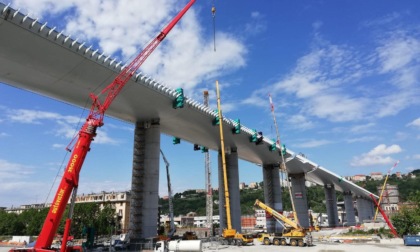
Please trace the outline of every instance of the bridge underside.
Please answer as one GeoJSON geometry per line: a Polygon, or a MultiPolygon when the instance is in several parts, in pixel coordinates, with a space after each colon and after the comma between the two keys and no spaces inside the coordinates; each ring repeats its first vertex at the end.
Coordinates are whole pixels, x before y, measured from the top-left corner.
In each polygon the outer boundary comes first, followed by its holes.
{"type": "MultiPolygon", "coordinates": [[[[0,43],[0,82],[61,101],[81,107],[92,104],[88,94],[98,92],[112,81],[121,69],[122,63],[70,38],[10,8],[5,12],[5,5],[0,2],[0,32],[2,36],[0,43]]],[[[213,150],[219,150],[220,144],[218,127],[212,126],[212,121],[216,114],[202,104],[187,98],[183,109],[172,109],[172,103],[177,95],[174,91],[151,79],[139,74],[131,79],[109,109],[107,115],[131,123],[148,121],[158,117],[160,121],[160,127],[161,133],[178,137],[186,141],[204,146],[213,150]]],[[[286,156],[288,160],[287,167],[289,174],[299,174],[304,173],[306,179],[321,185],[334,184],[335,189],[341,191],[350,191],[359,196],[368,197],[371,193],[310,161],[304,157],[296,155],[288,149],[286,156]]],[[[267,147],[273,143],[265,138],[263,144],[257,145],[249,142],[249,138],[253,132],[248,127],[242,127],[242,134],[234,135],[230,133],[229,128],[233,127],[233,120],[224,117],[225,134],[224,138],[227,148],[236,148],[239,158],[257,164],[278,164],[281,159],[278,151],[271,152],[267,147]]]]}

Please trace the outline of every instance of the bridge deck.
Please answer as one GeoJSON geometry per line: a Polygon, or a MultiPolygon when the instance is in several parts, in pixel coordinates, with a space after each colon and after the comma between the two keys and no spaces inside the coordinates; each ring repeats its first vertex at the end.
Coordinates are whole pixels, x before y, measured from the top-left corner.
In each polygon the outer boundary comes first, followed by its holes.
{"type": "MultiPolygon", "coordinates": [[[[112,81],[122,66],[118,61],[99,52],[45,25],[10,8],[4,13],[5,4],[0,3],[0,32],[2,36],[0,43],[0,82],[81,107],[90,106],[91,101],[88,95],[92,92],[98,92],[112,81]]],[[[126,86],[108,110],[106,115],[133,123],[137,121],[148,121],[159,117],[162,133],[180,138],[186,141],[204,146],[210,149],[218,150],[220,145],[218,127],[212,126],[212,121],[216,114],[202,104],[191,99],[186,98],[186,105],[181,109],[172,109],[172,102],[176,96],[174,91],[139,73],[126,86]]],[[[224,117],[224,133],[225,145],[229,147],[237,147],[239,158],[258,164],[270,164],[280,162],[279,152],[271,152],[267,147],[273,143],[265,138],[263,144],[258,145],[248,142],[253,130],[242,126],[242,134],[234,135],[229,131],[233,126],[233,120],[224,117]]],[[[301,156],[295,156],[293,152],[288,150],[287,156],[289,160],[287,166],[289,173],[305,173],[308,180],[321,184],[334,184],[337,190],[351,191],[355,194],[368,197],[370,193],[364,189],[346,180],[340,181],[340,177],[301,156]]]]}

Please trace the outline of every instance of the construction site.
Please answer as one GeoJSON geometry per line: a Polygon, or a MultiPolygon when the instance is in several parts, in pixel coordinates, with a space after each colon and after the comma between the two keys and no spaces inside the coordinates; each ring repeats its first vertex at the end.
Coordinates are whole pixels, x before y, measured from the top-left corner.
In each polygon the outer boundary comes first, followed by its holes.
{"type": "MultiPolygon", "coordinates": [[[[62,174],[51,204],[34,204],[37,210],[49,209],[39,234],[33,238],[12,237],[19,243],[0,248],[0,252],[33,252],[136,251],[168,252],[173,251],[320,251],[406,251],[417,248],[407,246],[408,240],[397,232],[383,206],[387,204],[387,211],[391,211],[396,203],[396,188],[385,189],[388,177],[399,161],[389,170],[385,182],[378,195],[323,167],[301,153],[295,153],[282,142],[274,103],[270,93],[267,98],[272,119],[273,139],[267,137],[254,125],[247,127],[238,119],[230,119],[223,114],[219,80],[214,80],[216,110],[210,109],[209,90],[202,91],[202,102],[187,97],[185,88],[170,88],[139,71],[141,67],[189,11],[194,8],[195,0],[189,0],[179,11],[142,50],[139,54],[125,64],[114,59],[53,27],[47,25],[7,4],[0,3],[0,33],[9,35],[0,40],[0,81],[14,87],[36,93],[86,109],[88,113],[71,142],[66,148],[68,155],[62,174]],[[102,135],[107,115],[133,125],[132,140],[133,147],[130,191],[78,195],[84,163],[95,153],[94,139],[102,135]],[[176,171],[161,144],[161,134],[170,136],[174,146],[184,141],[190,144],[193,150],[202,154],[203,160],[197,165],[204,166],[206,215],[175,220],[173,200],[173,175],[176,171]],[[256,200],[253,207],[263,212],[265,222],[260,231],[256,223],[244,224],[241,211],[239,168],[240,159],[256,165],[262,172],[264,197],[256,200]],[[109,240],[105,235],[99,240],[94,227],[83,227],[83,232],[71,228],[81,223],[74,213],[77,203],[98,203],[101,211],[110,205],[111,219],[105,221],[111,228],[109,240]],[[326,212],[317,214],[326,216],[322,226],[312,216],[306,189],[312,184],[322,187],[326,212]],[[159,175],[164,176],[169,212],[162,224],[159,203],[159,175]],[[384,229],[389,230],[390,237],[373,234],[350,234],[354,229],[375,230],[384,229]],[[217,182],[212,181],[211,152],[217,156],[217,182]],[[288,194],[291,204],[290,215],[286,214],[282,196],[288,194]],[[177,229],[184,221],[186,226],[200,226],[203,230],[177,229]],[[339,217],[337,192],[343,195],[343,207],[339,217]],[[217,183],[218,201],[214,200],[213,189],[217,183]],[[165,174],[158,174],[161,161],[165,168],[165,174]],[[218,216],[214,214],[214,204],[218,205],[218,216]],[[252,232],[244,226],[254,226],[252,232]],[[108,83],[101,87],[99,83],[108,83]]],[[[210,9],[213,32],[213,50],[216,51],[215,0],[210,9]]],[[[11,213],[20,215],[26,210],[24,206],[11,213]]],[[[420,245],[415,236],[413,246],[420,245]]]]}

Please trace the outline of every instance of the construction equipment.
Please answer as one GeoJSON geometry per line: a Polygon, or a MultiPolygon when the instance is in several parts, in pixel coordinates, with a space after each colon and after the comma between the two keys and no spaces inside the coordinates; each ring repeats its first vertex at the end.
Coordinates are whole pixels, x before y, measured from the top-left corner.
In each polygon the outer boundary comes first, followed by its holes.
{"type": "Polygon", "coordinates": [[[188,241],[182,240],[175,240],[173,241],[158,241],[155,246],[153,251],[156,252],[175,252],[179,251],[179,252],[183,251],[188,252],[198,252],[202,251],[202,241],[200,240],[186,240],[188,241]]]}
{"type": "Polygon", "coordinates": [[[253,239],[252,235],[243,234],[239,233],[234,229],[232,228],[231,219],[230,204],[228,184],[226,163],[224,142],[223,131],[223,120],[221,108],[220,95],[218,81],[216,81],[217,100],[219,124],[220,135],[221,149],[222,162],[223,172],[224,192],[225,198],[225,204],[227,223],[227,228],[223,230],[221,243],[224,244],[230,245],[230,244],[239,246],[253,243],[253,239]]]}
{"type": "MultiPolygon", "coordinates": [[[[68,217],[66,220],[61,249],[61,252],[68,251],[82,250],[82,247],[74,247],[66,246],[71,224],[72,216],[79,180],[79,175],[86,156],[90,149],[90,145],[96,135],[97,128],[103,126],[104,114],[125,85],[132,77],[142,64],[195,2],[195,0],[191,0],[175,17],[145,48],[131,63],[124,68],[110,84],[101,91],[100,95],[104,95],[105,97],[102,102],[96,94],[89,94],[93,101],[90,111],[85,123],[80,130],[72,154],[66,167],[61,181],[41,231],[33,248],[24,249],[24,251],[52,251],[51,247],[54,236],[56,233],[70,197],[72,193],[71,203],[68,217]]],[[[16,252],[17,250],[13,249],[9,252],[16,252]]]]}
{"type": "MultiPolygon", "coordinates": [[[[280,173],[283,172],[286,174],[287,183],[286,181],[291,202],[294,219],[298,224],[299,222],[298,217],[296,211],[290,184],[289,179],[289,177],[287,169],[283,151],[284,150],[280,149],[281,161],[280,169],[280,173]]],[[[273,102],[272,101],[271,94],[269,94],[269,98],[270,106],[276,131],[276,144],[278,144],[280,148],[283,148],[281,143],[279,130],[278,127],[275,115],[273,102]]]]}
{"type": "Polygon", "coordinates": [[[198,240],[198,237],[195,232],[191,231],[187,231],[183,234],[182,239],[183,240],[198,240]]]}
{"type": "Polygon", "coordinates": [[[382,209],[379,204],[376,200],[375,196],[372,194],[370,194],[370,196],[375,204],[382,215],[384,219],[391,231],[394,236],[394,237],[398,238],[399,237],[397,232],[390,221],[386,214],[382,209]]]}
{"type": "Polygon", "coordinates": [[[298,246],[302,247],[306,245],[311,247],[312,243],[312,237],[310,233],[305,229],[301,227],[295,222],[289,219],[268,206],[257,199],[254,205],[259,207],[264,210],[271,215],[277,220],[284,225],[285,229],[284,229],[282,234],[270,234],[264,233],[260,234],[257,239],[265,245],[273,244],[276,245],[285,245],[298,246]]]}
{"type": "MultiPolygon", "coordinates": [[[[206,183],[205,181],[206,187],[206,218],[207,226],[210,230],[210,236],[214,235],[213,234],[213,193],[211,181],[211,170],[210,159],[210,155],[209,151],[204,153],[205,159],[205,175],[206,183]]],[[[209,105],[208,94],[207,90],[203,92],[204,98],[204,104],[207,108],[209,105]]]]}
{"type": "Polygon", "coordinates": [[[166,166],[167,180],[168,194],[169,212],[170,224],[170,228],[168,233],[167,236],[171,239],[176,231],[176,229],[174,223],[174,216],[173,199],[171,186],[169,170],[169,165],[170,165],[164,154],[162,150],[160,150],[161,154],[166,166]]]}
{"type": "MultiPolygon", "coordinates": [[[[381,201],[383,197],[383,194],[385,190],[386,185],[388,178],[391,173],[392,170],[398,165],[399,161],[398,159],[397,161],[388,171],[382,187],[380,196],[378,202],[377,206],[378,205],[379,206],[381,205],[381,201]]],[[[374,221],[376,221],[377,216],[379,209],[379,207],[377,207],[374,217],[374,221]]]]}

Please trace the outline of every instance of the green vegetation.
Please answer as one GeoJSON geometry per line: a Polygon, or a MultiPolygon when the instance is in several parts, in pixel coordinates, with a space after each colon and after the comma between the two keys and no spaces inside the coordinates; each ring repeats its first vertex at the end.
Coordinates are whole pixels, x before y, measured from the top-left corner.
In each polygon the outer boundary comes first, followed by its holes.
{"type": "MultiPolygon", "coordinates": [[[[194,190],[188,190],[181,193],[176,193],[173,198],[174,212],[174,216],[185,215],[190,212],[194,212],[201,216],[206,214],[206,194],[203,192],[198,193],[194,190]]],[[[242,215],[255,215],[255,210],[254,203],[256,199],[264,200],[264,193],[262,188],[256,189],[245,189],[240,192],[241,211],[242,215]]],[[[325,202],[325,195],[323,187],[319,186],[311,186],[307,191],[308,202],[309,208],[316,212],[326,212],[325,202]]],[[[287,188],[283,188],[282,200],[283,204],[283,209],[286,211],[291,211],[292,209],[290,198],[287,188]]],[[[168,200],[160,198],[158,203],[161,207],[161,214],[169,214],[168,200]]],[[[218,204],[214,204],[213,215],[219,215],[218,204]]],[[[213,202],[218,202],[218,192],[216,191],[213,195],[213,202]]],[[[342,195],[337,192],[337,198],[342,200],[342,195]]]]}
{"type": "MultiPolygon", "coordinates": [[[[409,201],[413,203],[401,209],[399,213],[395,214],[392,218],[392,222],[400,235],[420,233],[420,170],[416,170],[412,172],[418,177],[414,178],[398,178],[394,175],[390,176],[388,180],[388,184],[398,186],[401,200],[402,202],[409,201]]],[[[93,203],[81,203],[75,205],[71,232],[76,238],[80,238],[82,233],[83,227],[93,227],[96,231],[96,235],[107,235],[114,231],[119,229],[120,224],[112,204],[108,203],[101,209],[99,204],[93,203]]],[[[35,210],[37,209],[29,209],[19,215],[12,213],[7,213],[3,210],[0,210],[0,235],[38,235],[42,227],[44,221],[49,209],[35,210]]],[[[181,215],[185,215],[190,212],[194,212],[202,216],[206,214],[206,203],[205,192],[198,193],[194,190],[189,190],[184,192],[175,194],[173,200],[175,216],[181,215]]],[[[258,189],[242,189],[240,194],[241,210],[243,215],[254,215],[254,203],[256,199],[264,200],[264,195],[261,182],[258,189]]],[[[315,212],[326,212],[324,187],[320,186],[313,186],[307,189],[308,207],[315,212]]],[[[382,186],[384,181],[375,181],[368,179],[367,181],[358,183],[358,185],[365,188],[373,193],[377,194],[377,188],[382,186]]],[[[283,189],[282,199],[284,211],[291,211],[292,208],[287,187],[283,189]]],[[[159,202],[162,214],[168,214],[169,209],[168,204],[168,200],[164,200],[160,198],[159,202]]],[[[58,233],[63,233],[65,217],[67,214],[67,209],[59,228],[58,233]]],[[[213,215],[219,215],[218,204],[214,204],[213,215]]],[[[337,192],[337,201],[343,201],[343,195],[339,192],[337,192]]],[[[213,193],[213,202],[218,202],[218,192],[213,193]]]]}
{"type": "Polygon", "coordinates": [[[389,238],[393,238],[394,236],[389,229],[382,228],[376,229],[371,229],[366,231],[362,230],[358,230],[350,228],[347,234],[352,235],[369,235],[378,234],[382,236],[383,237],[389,238]]]}
{"type": "MultiPolygon", "coordinates": [[[[397,178],[395,174],[393,174],[387,179],[387,184],[392,185],[397,185],[398,187],[400,197],[400,201],[404,202],[408,200],[409,194],[416,191],[420,191],[420,169],[412,171],[412,173],[417,176],[414,178],[405,177],[401,178],[397,178]]],[[[379,180],[375,181],[368,178],[368,180],[366,181],[355,183],[362,187],[375,194],[379,194],[377,188],[383,186],[384,180],[379,180]]]]}
{"type": "Polygon", "coordinates": [[[402,207],[399,212],[392,217],[392,222],[399,235],[401,236],[409,234],[418,234],[420,231],[420,190],[411,193],[408,197],[409,201],[413,204],[402,207]]]}
{"type": "MultiPolygon", "coordinates": [[[[81,238],[83,227],[94,227],[98,235],[110,235],[111,229],[115,231],[119,224],[118,218],[115,215],[115,211],[110,204],[105,204],[105,205],[101,212],[99,204],[93,203],[81,203],[75,205],[73,219],[71,229],[71,234],[74,234],[76,238],[81,238]]],[[[45,208],[40,210],[36,209],[30,209],[26,210],[20,214],[11,213],[7,213],[3,210],[0,210],[0,235],[28,235],[35,236],[40,233],[43,223],[50,208],[45,208]]],[[[57,233],[63,233],[64,230],[65,216],[68,216],[68,209],[66,209],[61,222],[57,233]]]]}

